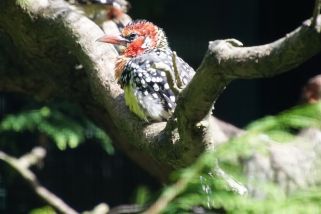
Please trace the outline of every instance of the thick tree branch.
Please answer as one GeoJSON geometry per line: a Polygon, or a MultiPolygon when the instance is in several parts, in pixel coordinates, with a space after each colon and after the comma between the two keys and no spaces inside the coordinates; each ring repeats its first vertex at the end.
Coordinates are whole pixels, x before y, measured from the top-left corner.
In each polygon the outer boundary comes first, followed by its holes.
{"type": "Polygon", "coordinates": [[[194,123],[203,119],[207,114],[213,103],[231,80],[236,79],[243,79],[262,78],[274,76],[290,70],[303,63],[321,50],[321,16],[319,16],[316,28],[309,28],[309,21],[305,22],[302,26],[298,28],[284,37],[272,43],[260,46],[248,47],[237,47],[228,40],[219,40],[209,43],[209,48],[195,76],[183,93],[176,111],[190,123],[194,123]]]}
{"type": "MultiPolygon", "coordinates": [[[[95,42],[103,33],[99,27],[88,19],[72,9],[64,1],[22,1],[24,3],[7,0],[0,2],[0,33],[5,39],[1,40],[3,48],[0,52],[3,52],[8,66],[0,67],[0,90],[20,92],[32,95],[41,100],[47,100],[56,97],[61,97],[81,105],[86,113],[107,130],[118,147],[123,149],[132,159],[161,180],[165,180],[169,171],[169,166],[159,164],[152,159],[149,152],[141,148],[150,144],[145,136],[149,133],[144,133],[144,123],[137,118],[129,111],[124,102],[122,92],[114,79],[113,69],[117,51],[110,45],[106,45],[95,42]]],[[[159,126],[153,126],[147,129],[148,132],[160,131],[159,126]]]]}
{"type": "Polygon", "coordinates": [[[232,132],[225,131],[226,126],[211,117],[207,116],[213,104],[229,82],[236,78],[256,78],[272,76],[286,71],[300,64],[321,50],[320,15],[314,29],[310,28],[306,23],[285,37],[270,44],[253,47],[234,47],[241,45],[234,40],[223,40],[210,42],[209,49],[197,73],[187,88],[183,90],[173,120],[168,123],[166,130],[166,122],[149,124],[142,122],[129,111],[124,102],[122,91],[114,79],[113,71],[114,63],[117,53],[112,46],[94,42],[104,33],[98,26],[60,0],[51,1],[43,0],[26,0],[22,1],[2,0],[0,4],[0,90],[7,91],[22,92],[34,96],[43,101],[57,97],[66,99],[79,104],[90,117],[104,128],[114,141],[115,145],[144,168],[161,180],[165,180],[173,169],[190,165],[204,151],[211,150],[218,144],[227,139],[229,135],[235,135],[239,132],[232,128],[232,132]]]}
{"type": "Polygon", "coordinates": [[[247,186],[249,187],[249,191],[251,195],[257,198],[264,198],[266,193],[260,187],[268,182],[272,182],[278,185],[285,192],[289,194],[298,190],[321,184],[321,178],[321,134],[320,130],[311,128],[300,131],[302,132],[291,142],[283,144],[275,142],[270,139],[266,136],[262,136],[262,138],[257,141],[266,147],[268,154],[255,153],[243,163],[244,169],[247,176],[247,186]]]}

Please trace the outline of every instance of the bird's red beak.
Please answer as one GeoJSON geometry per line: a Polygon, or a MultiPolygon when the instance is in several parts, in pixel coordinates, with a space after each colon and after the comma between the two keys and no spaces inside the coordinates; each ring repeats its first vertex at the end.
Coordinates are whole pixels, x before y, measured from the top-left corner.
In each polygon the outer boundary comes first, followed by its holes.
{"type": "Polygon", "coordinates": [[[125,38],[120,35],[105,35],[101,37],[96,40],[96,41],[101,42],[108,43],[116,45],[122,45],[126,46],[129,41],[129,40],[125,38]]]}

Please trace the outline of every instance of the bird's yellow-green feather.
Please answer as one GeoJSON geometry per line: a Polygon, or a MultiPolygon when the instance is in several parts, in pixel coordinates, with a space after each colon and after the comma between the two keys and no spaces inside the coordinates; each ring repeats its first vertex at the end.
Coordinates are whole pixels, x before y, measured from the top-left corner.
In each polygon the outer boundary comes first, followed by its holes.
{"type": "Polygon", "coordinates": [[[125,86],[124,85],[125,101],[127,105],[130,109],[133,112],[139,117],[144,120],[147,121],[148,121],[146,116],[143,110],[139,104],[137,99],[135,95],[134,94],[134,89],[129,85],[125,86]]]}

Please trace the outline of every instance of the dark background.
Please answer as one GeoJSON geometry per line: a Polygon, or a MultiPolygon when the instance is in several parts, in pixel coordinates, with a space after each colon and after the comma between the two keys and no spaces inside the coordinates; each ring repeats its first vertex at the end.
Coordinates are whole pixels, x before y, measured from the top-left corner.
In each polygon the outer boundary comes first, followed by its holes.
{"type": "MultiPolygon", "coordinates": [[[[210,40],[233,38],[240,40],[246,46],[258,45],[274,41],[297,27],[305,20],[311,16],[314,1],[272,0],[231,0],[227,1],[213,0],[190,1],[184,0],[131,0],[132,8],[129,14],[135,19],[145,19],[150,20],[164,29],[168,37],[171,47],[187,62],[196,69],[201,62],[210,40]]],[[[39,169],[35,168],[41,182],[77,210],[92,209],[94,205],[104,201],[113,206],[132,202],[135,191],[139,185],[144,185],[156,191],[160,186],[154,179],[131,162],[118,150],[114,156],[108,156],[96,142],[87,142],[76,149],[62,152],[51,146],[43,168],[39,169]]],[[[220,97],[216,105],[215,114],[219,118],[238,126],[243,127],[254,119],[271,114],[275,114],[296,104],[299,100],[301,88],[309,78],[321,72],[321,55],[319,54],[301,66],[288,73],[273,78],[261,80],[237,80],[231,83],[220,97]]],[[[15,174],[2,165],[3,175],[0,180],[0,187],[6,190],[5,207],[1,212],[10,213],[25,213],[32,208],[42,206],[42,202],[34,195],[26,184],[15,174]]],[[[28,98],[23,96],[8,94],[0,94],[0,119],[7,113],[16,112],[28,98]]],[[[26,152],[33,147],[31,136],[22,136],[22,142],[15,146],[26,152]]]]}

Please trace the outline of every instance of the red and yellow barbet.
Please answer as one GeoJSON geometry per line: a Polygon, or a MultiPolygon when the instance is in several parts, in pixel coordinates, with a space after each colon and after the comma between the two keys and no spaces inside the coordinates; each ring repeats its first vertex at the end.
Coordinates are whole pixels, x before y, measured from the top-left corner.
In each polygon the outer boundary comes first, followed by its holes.
{"type": "MultiPolygon", "coordinates": [[[[152,23],[144,20],[139,20],[131,23],[123,28],[120,35],[106,35],[98,39],[98,41],[112,44],[126,46],[116,62],[115,69],[115,76],[121,86],[124,90],[126,103],[132,112],[145,121],[158,121],[167,120],[172,114],[176,106],[176,98],[168,82],[167,77],[168,72],[174,73],[173,54],[174,54],[168,45],[167,39],[163,30],[152,23]]],[[[175,61],[176,66],[175,68],[183,88],[188,84],[196,72],[186,63],[180,58],[176,56],[175,61]]]]}

